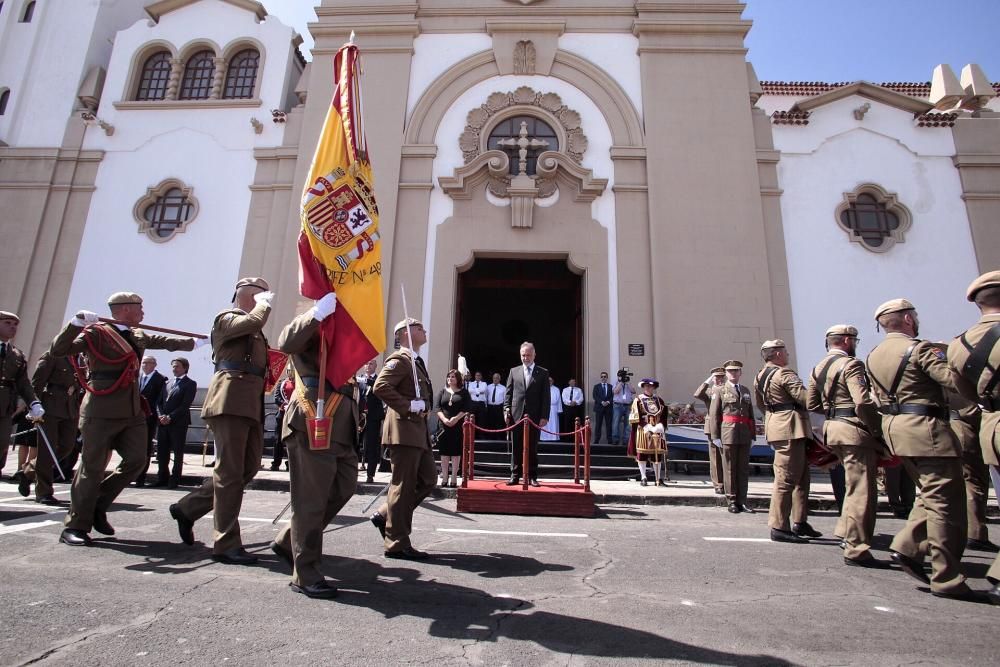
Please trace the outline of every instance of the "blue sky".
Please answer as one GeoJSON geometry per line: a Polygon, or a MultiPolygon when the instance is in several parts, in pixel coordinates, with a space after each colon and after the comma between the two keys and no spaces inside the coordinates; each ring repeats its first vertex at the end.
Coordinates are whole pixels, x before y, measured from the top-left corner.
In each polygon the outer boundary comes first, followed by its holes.
{"type": "MultiPolygon", "coordinates": [[[[950,64],[957,75],[965,64],[973,62],[982,66],[991,81],[1000,81],[1000,48],[997,38],[1000,27],[1000,0],[746,0],[745,17],[755,21],[747,41],[750,57],[760,80],[810,81],[929,81],[934,67],[941,63],[950,64]]],[[[262,0],[268,11],[303,34],[308,49],[313,42],[307,35],[307,22],[315,21],[314,0],[262,0]]]]}

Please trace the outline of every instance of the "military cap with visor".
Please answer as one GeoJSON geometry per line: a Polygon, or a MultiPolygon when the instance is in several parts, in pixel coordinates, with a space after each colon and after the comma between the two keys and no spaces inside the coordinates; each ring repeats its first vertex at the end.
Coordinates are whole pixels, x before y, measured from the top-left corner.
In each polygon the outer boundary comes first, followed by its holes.
{"type": "Polygon", "coordinates": [[[394,330],[394,334],[399,334],[402,330],[408,326],[423,326],[421,322],[415,318],[411,317],[400,321],[395,325],[394,330]]]}
{"type": "Polygon", "coordinates": [[[12,320],[19,323],[19,316],[12,312],[6,311],[0,311],[0,320],[12,320]]]}

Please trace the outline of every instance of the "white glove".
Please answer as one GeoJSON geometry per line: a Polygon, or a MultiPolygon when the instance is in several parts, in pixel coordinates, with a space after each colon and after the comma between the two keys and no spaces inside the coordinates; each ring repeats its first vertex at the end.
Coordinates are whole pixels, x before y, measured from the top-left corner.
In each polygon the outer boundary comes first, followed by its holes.
{"type": "Polygon", "coordinates": [[[721,439],[716,438],[712,441],[714,446],[721,448],[723,445],[721,439]]]}
{"type": "Polygon", "coordinates": [[[256,293],[253,297],[255,302],[258,305],[262,303],[269,308],[274,297],[274,293],[270,291],[256,293]]]}
{"type": "Polygon", "coordinates": [[[28,413],[28,419],[35,421],[41,419],[44,415],[45,411],[40,402],[35,400],[30,406],[28,413]]]}
{"type": "Polygon", "coordinates": [[[89,325],[95,324],[99,322],[99,318],[97,314],[91,311],[82,310],[77,313],[77,315],[69,322],[75,326],[83,327],[89,325]]]}
{"type": "Polygon", "coordinates": [[[709,375],[703,383],[704,385],[711,386],[714,384],[714,373],[713,375],[709,375]]]}
{"type": "Polygon", "coordinates": [[[337,303],[336,293],[330,292],[325,295],[320,299],[316,301],[313,310],[313,316],[316,320],[321,322],[327,317],[335,312],[337,303]]]}
{"type": "Polygon", "coordinates": [[[209,338],[194,338],[194,345],[193,349],[196,350],[200,348],[209,343],[209,338]]]}
{"type": "Polygon", "coordinates": [[[426,406],[424,400],[410,400],[410,412],[415,413],[420,413],[426,411],[426,406]]]}
{"type": "Polygon", "coordinates": [[[650,434],[654,433],[654,429],[652,425],[648,424],[646,424],[643,428],[644,432],[650,434]]]}

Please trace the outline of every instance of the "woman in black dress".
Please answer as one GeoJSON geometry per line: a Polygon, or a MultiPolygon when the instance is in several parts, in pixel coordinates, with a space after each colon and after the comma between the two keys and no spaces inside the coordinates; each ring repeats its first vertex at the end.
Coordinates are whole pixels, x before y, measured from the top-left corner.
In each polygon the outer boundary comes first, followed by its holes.
{"type": "Polygon", "coordinates": [[[437,442],[441,463],[441,487],[456,487],[458,470],[461,464],[462,444],[462,425],[465,417],[471,408],[471,398],[464,386],[461,374],[457,370],[453,369],[447,372],[446,386],[438,395],[436,403],[437,417],[439,421],[439,433],[437,442]],[[451,467],[450,482],[449,484],[449,463],[451,467]]]}

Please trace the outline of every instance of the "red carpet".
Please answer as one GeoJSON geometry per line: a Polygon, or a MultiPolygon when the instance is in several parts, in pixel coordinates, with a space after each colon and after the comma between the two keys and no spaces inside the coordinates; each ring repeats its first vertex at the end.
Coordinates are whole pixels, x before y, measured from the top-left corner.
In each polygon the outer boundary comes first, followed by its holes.
{"type": "Polygon", "coordinates": [[[542,482],[540,487],[533,487],[523,490],[521,485],[513,486],[506,486],[506,480],[488,479],[475,479],[469,483],[467,488],[459,488],[457,494],[457,508],[459,512],[580,517],[593,517],[596,510],[593,493],[584,489],[583,485],[576,485],[569,482],[542,482]]]}

